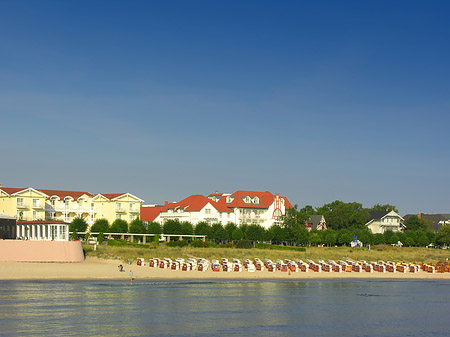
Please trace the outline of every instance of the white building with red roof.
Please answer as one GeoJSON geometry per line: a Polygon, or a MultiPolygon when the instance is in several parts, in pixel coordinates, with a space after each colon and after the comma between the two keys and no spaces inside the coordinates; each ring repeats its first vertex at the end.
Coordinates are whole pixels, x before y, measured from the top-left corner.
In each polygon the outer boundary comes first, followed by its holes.
{"type": "Polygon", "coordinates": [[[238,225],[245,224],[258,224],[266,228],[279,223],[282,215],[284,215],[286,210],[292,207],[288,199],[267,191],[263,192],[245,191],[237,191],[232,194],[211,194],[207,197],[202,195],[192,195],[179,202],[167,203],[163,206],[149,205],[145,205],[141,207],[141,220],[146,221],[154,221],[162,224],[169,219],[177,219],[181,222],[186,221],[196,224],[201,222],[226,224],[232,222],[238,225]]]}

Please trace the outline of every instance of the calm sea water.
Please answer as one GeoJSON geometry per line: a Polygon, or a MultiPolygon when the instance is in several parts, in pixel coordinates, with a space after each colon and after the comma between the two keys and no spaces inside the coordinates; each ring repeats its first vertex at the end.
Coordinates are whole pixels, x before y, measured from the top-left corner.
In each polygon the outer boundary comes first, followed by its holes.
{"type": "Polygon", "coordinates": [[[0,336],[6,336],[144,336],[148,335],[191,336],[425,336],[450,336],[450,281],[394,280],[323,280],[291,281],[228,281],[175,281],[165,282],[135,281],[133,285],[127,282],[110,281],[56,282],[52,281],[34,282],[0,281],[0,336]]]}

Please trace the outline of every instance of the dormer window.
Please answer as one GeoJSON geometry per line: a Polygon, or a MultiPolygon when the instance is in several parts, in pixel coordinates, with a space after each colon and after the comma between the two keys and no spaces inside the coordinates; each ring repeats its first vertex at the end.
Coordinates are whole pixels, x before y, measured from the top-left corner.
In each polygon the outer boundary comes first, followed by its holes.
{"type": "Polygon", "coordinates": [[[249,196],[245,196],[243,199],[246,204],[250,204],[251,200],[251,198],[249,196]]]}
{"type": "Polygon", "coordinates": [[[235,197],[230,196],[227,196],[226,199],[226,203],[229,204],[233,202],[234,198],[235,197]]]}
{"type": "Polygon", "coordinates": [[[258,197],[254,197],[253,199],[253,203],[256,205],[260,204],[259,203],[259,198],[258,197]]]}

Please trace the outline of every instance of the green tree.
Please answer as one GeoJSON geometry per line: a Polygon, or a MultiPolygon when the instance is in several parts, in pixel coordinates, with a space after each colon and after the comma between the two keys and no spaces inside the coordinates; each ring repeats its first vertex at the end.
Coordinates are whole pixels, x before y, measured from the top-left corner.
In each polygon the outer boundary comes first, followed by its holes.
{"type": "Polygon", "coordinates": [[[95,232],[100,233],[100,232],[104,233],[109,231],[109,227],[110,227],[109,223],[107,219],[101,218],[103,219],[97,219],[94,223],[91,228],[91,232],[95,232]]]}
{"type": "Polygon", "coordinates": [[[436,240],[439,245],[448,246],[450,246],[450,226],[449,224],[445,224],[439,229],[437,233],[436,240]]]}
{"type": "Polygon", "coordinates": [[[219,223],[216,223],[211,226],[211,237],[215,242],[220,243],[226,240],[227,240],[227,234],[223,226],[219,223]]]}
{"type": "Polygon", "coordinates": [[[336,230],[342,229],[359,228],[363,228],[369,215],[368,211],[362,207],[362,204],[354,202],[350,203],[346,203],[337,200],[329,206],[325,205],[317,211],[320,215],[319,210],[325,211],[322,213],[325,217],[327,221],[327,227],[336,230]]]}
{"type": "Polygon", "coordinates": [[[193,235],[194,233],[194,229],[193,225],[189,222],[187,221],[185,221],[181,223],[181,233],[187,235],[193,235]]]}
{"type": "Polygon", "coordinates": [[[150,234],[162,234],[162,229],[161,225],[157,222],[149,222],[147,228],[147,233],[150,234]]]}
{"type": "Polygon", "coordinates": [[[210,240],[211,238],[211,226],[206,222],[198,222],[195,228],[195,234],[198,235],[206,235],[210,240]]]}
{"type": "Polygon", "coordinates": [[[227,240],[236,240],[234,239],[233,238],[233,232],[238,228],[237,225],[231,222],[230,222],[226,224],[224,228],[227,234],[227,240]]]}
{"type": "Polygon", "coordinates": [[[313,230],[310,233],[309,238],[309,242],[310,240],[311,245],[316,246],[320,244],[321,243],[321,239],[319,233],[317,231],[313,230]]]}
{"type": "Polygon", "coordinates": [[[263,241],[264,239],[264,234],[265,230],[262,226],[255,224],[250,224],[247,229],[247,239],[253,241],[263,241]]]}
{"type": "Polygon", "coordinates": [[[117,219],[111,224],[110,231],[113,233],[127,233],[128,229],[128,224],[125,220],[121,219],[117,219]]]}
{"type": "Polygon", "coordinates": [[[279,244],[286,240],[286,233],[280,225],[272,225],[269,229],[272,239],[275,244],[279,244]]]}
{"type": "Polygon", "coordinates": [[[390,238],[390,244],[398,244],[398,241],[400,241],[399,239],[399,235],[398,237],[397,233],[393,233],[393,234],[390,238]]]}
{"type": "Polygon", "coordinates": [[[404,244],[408,246],[415,246],[416,244],[416,232],[411,230],[409,230],[404,232],[405,236],[405,240],[404,244]]]}
{"type": "Polygon", "coordinates": [[[299,229],[295,234],[295,242],[302,245],[307,245],[309,242],[309,237],[310,233],[309,232],[306,228],[301,228],[303,229],[299,229]]]}
{"type": "Polygon", "coordinates": [[[129,233],[140,234],[142,234],[146,232],[146,229],[142,221],[138,218],[135,218],[130,224],[129,229],[129,233]]]}
{"type": "Polygon", "coordinates": [[[322,242],[328,246],[331,246],[335,244],[337,239],[337,233],[332,229],[328,229],[321,232],[323,232],[323,240],[322,242]]]}
{"type": "Polygon", "coordinates": [[[391,239],[394,234],[395,233],[391,230],[386,230],[383,234],[384,238],[384,242],[387,244],[391,244],[396,243],[398,242],[392,242],[392,240],[391,239]]]}
{"type": "Polygon", "coordinates": [[[83,219],[79,217],[75,217],[69,226],[69,231],[74,232],[84,232],[86,231],[88,226],[87,222],[83,219]]]}
{"type": "Polygon", "coordinates": [[[379,233],[375,233],[377,234],[374,234],[373,239],[373,244],[377,245],[380,244],[384,244],[385,242],[383,234],[379,233]]]}
{"type": "Polygon", "coordinates": [[[426,233],[426,231],[420,230],[416,232],[416,245],[419,246],[423,247],[429,245],[431,242],[428,237],[426,233]]]}
{"type": "Polygon", "coordinates": [[[382,205],[378,203],[374,205],[369,211],[393,211],[397,213],[398,213],[398,210],[396,206],[387,204],[383,205],[382,205]]]}
{"type": "Polygon", "coordinates": [[[429,228],[430,222],[424,219],[420,218],[416,215],[413,215],[405,221],[404,226],[405,226],[405,230],[417,231],[418,230],[428,230],[429,228]]]}
{"type": "Polygon", "coordinates": [[[282,216],[282,223],[281,227],[286,230],[288,235],[287,240],[291,241],[294,240],[295,233],[300,229],[305,228],[305,222],[309,219],[309,214],[301,212],[297,210],[297,204],[291,208],[286,210],[285,215],[282,216]]]}
{"type": "Polygon", "coordinates": [[[243,238],[243,233],[241,229],[237,227],[238,228],[235,228],[232,234],[232,240],[237,241],[242,240],[243,238]]]}
{"type": "Polygon", "coordinates": [[[309,215],[313,215],[317,213],[316,212],[312,206],[311,205],[307,205],[305,206],[301,209],[300,210],[299,212],[305,214],[309,215]]]}
{"type": "Polygon", "coordinates": [[[177,219],[169,219],[165,221],[163,225],[163,234],[181,234],[182,230],[181,224],[179,220],[177,219]]]}
{"type": "Polygon", "coordinates": [[[337,232],[337,242],[342,245],[346,245],[351,243],[353,239],[353,237],[350,231],[346,229],[342,229],[337,232]]]}

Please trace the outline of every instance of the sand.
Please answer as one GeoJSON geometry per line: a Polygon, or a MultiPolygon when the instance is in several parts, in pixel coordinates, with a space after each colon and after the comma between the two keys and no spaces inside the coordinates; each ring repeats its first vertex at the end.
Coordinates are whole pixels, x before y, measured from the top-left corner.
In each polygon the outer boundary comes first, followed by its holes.
{"type": "Polygon", "coordinates": [[[142,280],[178,280],[225,279],[262,280],[266,279],[273,280],[331,279],[368,279],[450,279],[450,273],[428,273],[421,271],[417,273],[383,273],[375,272],[371,273],[363,272],[358,273],[354,272],[347,273],[325,272],[316,273],[312,271],[304,272],[272,272],[264,271],[248,272],[244,270],[240,272],[214,272],[210,269],[204,272],[175,270],[155,268],[151,268],[147,265],[139,266],[134,263],[129,265],[117,260],[104,260],[92,257],[88,257],[85,261],[77,263],[42,263],[20,262],[0,262],[0,280],[119,280],[130,281],[129,271],[132,270],[135,281],[142,280]],[[122,263],[126,272],[119,272],[118,267],[122,263]]]}

